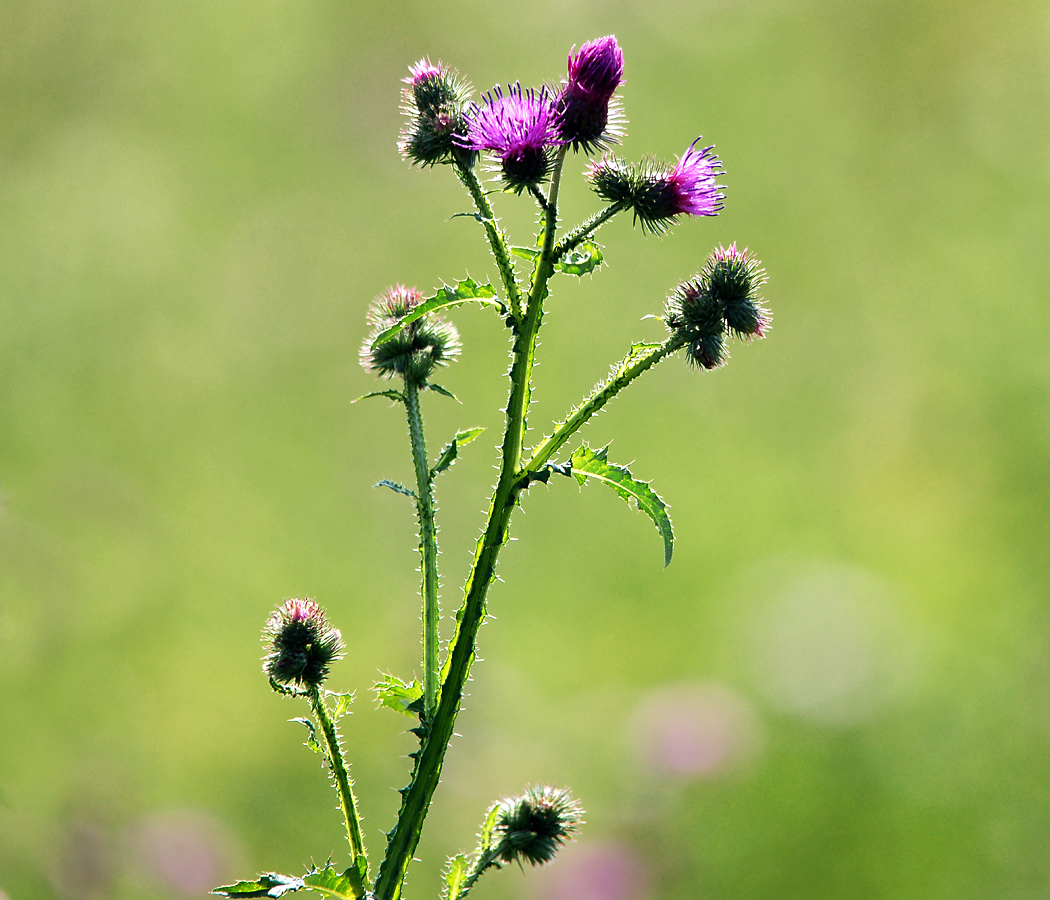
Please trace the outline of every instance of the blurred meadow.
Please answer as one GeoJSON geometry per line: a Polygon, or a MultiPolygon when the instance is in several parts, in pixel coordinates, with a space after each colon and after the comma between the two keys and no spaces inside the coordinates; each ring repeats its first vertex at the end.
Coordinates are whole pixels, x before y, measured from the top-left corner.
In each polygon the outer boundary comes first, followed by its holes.
{"type": "MultiPolygon", "coordinates": [[[[292,718],[305,709],[271,693],[260,671],[258,634],[272,607],[292,595],[324,603],[350,645],[328,686],[358,693],[344,730],[374,862],[408,776],[408,720],[374,706],[368,689],[381,671],[418,672],[418,564],[411,504],[374,483],[412,478],[403,415],[383,400],[350,404],[376,384],[357,364],[367,303],[390,284],[497,278],[481,234],[450,171],[414,171],[396,153],[400,78],[423,55],[454,65],[478,88],[557,81],[571,45],[614,32],[626,53],[624,156],[675,157],[700,133],[725,162],[726,210],[656,240],[618,218],[599,235],[609,264],[591,279],[559,278],[549,304],[530,422],[537,430],[564,413],[634,341],[658,339],[663,297],[720,243],[748,244],[768,267],[772,333],[708,374],[668,361],[613,403],[582,435],[655,486],[670,504],[678,543],[667,570],[652,523],[603,489],[559,479],[533,487],[512,524],[469,693],[405,896],[436,898],[445,855],[469,848],[489,802],[539,781],[571,786],[589,811],[582,837],[546,871],[487,874],[477,900],[1045,898],[1050,882],[1050,3],[1021,0],[681,0],[375,4],[326,0],[151,4],[95,0],[3,0],[0,24],[0,898],[14,900],[197,897],[223,881],[345,856],[333,793],[292,718]]],[[[429,394],[424,409],[432,454],[460,427],[489,428],[439,483],[444,612],[455,610],[494,474],[508,354],[507,332],[490,312],[456,310],[465,353],[440,379],[463,403],[429,394]]],[[[570,226],[600,207],[570,157],[561,211],[570,226]]],[[[529,241],[534,205],[508,195],[493,198],[516,244],[529,241]]]]}

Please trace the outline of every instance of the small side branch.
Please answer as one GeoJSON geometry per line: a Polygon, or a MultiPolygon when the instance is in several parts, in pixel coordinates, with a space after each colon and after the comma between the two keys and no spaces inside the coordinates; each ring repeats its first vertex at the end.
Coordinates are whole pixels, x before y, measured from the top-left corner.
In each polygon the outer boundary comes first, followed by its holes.
{"type": "Polygon", "coordinates": [[[608,380],[599,384],[577,409],[571,413],[561,425],[535,448],[531,457],[522,468],[522,477],[527,478],[537,473],[576,431],[621,391],[643,373],[682,347],[686,341],[678,333],[669,337],[661,344],[632,350],[614,369],[608,380]]]}
{"type": "Polygon", "coordinates": [[[572,231],[567,234],[558,242],[553,251],[553,261],[557,262],[592,235],[606,222],[629,205],[624,200],[610,205],[584,222],[572,231]]]}
{"type": "Polygon", "coordinates": [[[455,168],[457,175],[472,197],[487,235],[494,258],[506,291],[510,313],[515,323],[520,325],[524,314],[523,303],[521,293],[510,257],[507,239],[497,224],[490,204],[473,170],[456,164],[455,168]]]}

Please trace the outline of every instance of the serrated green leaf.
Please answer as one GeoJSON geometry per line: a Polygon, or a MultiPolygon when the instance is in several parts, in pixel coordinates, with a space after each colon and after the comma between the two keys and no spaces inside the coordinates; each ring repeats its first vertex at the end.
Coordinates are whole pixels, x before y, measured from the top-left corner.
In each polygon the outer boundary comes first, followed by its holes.
{"type": "Polygon", "coordinates": [[[603,264],[604,258],[599,246],[592,242],[588,241],[582,243],[569,252],[554,266],[555,270],[578,276],[592,273],[597,267],[603,264]]]}
{"type": "Polygon", "coordinates": [[[376,693],[379,704],[409,716],[415,716],[416,712],[412,707],[423,695],[423,689],[417,680],[407,683],[392,674],[386,674],[384,680],[376,683],[372,688],[376,693]]]}
{"type": "MultiPolygon", "coordinates": [[[[340,898],[340,900],[360,900],[365,897],[366,892],[358,862],[340,874],[330,863],[319,870],[315,870],[307,874],[302,880],[305,889],[330,897],[340,898]]],[[[357,859],[362,860],[363,856],[357,859]]]]}
{"type": "Polygon", "coordinates": [[[539,257],[540,251],[529,248],[521,247],[511,247],[510,250],[511,255],[533,262],[539,257]]]}
{"type": "Polygon", "coordinates": [[[274,873],[266,873],[259,876],[257,880],[239,882],[235,884],[215,888],[211,893],[222,896],[240,898],[279,898],[284,894],[303,889],[304,885],[303,880],[274,873]]]}
{"type": "Polygon", "coordinates": [[[338,720],[347,713],[354,700],[354,692],[334,692],[326,689],[324,697],[333,699],[335,702],[332,712],[333,719],[338,720]]]}
{"type": "Polygon", "coordinates": [[[448,469],[453,463],[457,457],[459,448],[471,442],[479,436],[485,430],[484,426],[462,431],[457,433],[453,440],[443,448],[437,462],[430,473],[431,478],[448,469]]]}
{"type": "Polygon", "coordinates": [[[436,392],[459,402],[457,397],[451,392],[445,388],[439,385],[431,383],[429,383],[425,386],[430,390],[436,392]]]}
{"type": "Polygon", "coordinates": [[[403,394],[395,390],[382,390],[368,393],[357,398],[351,402],[355,403],[361,400],[377,397],[385,397],[392,400],[403,402],[404,398],[403,394]]]}
{"type": "Polygon", "coordinates": [[[480,284],[469,277],[452,286],[446,285],[439,289],[434,297],[426,299],[395,324],[378,335],[371,344],[372,350],[390,339],[411,323],[433,312],[470,302],[477,302],[487,306],[496,306],[504,310],[503,304],[496,296],[494,289],[488,284],[480,284]]]}
{"type": "Polygon", "coordinates": [[[374,486],[377,487],[384,486],[397,493],[405,495],[414,499],[416,498],[416,494],[414,492],[400,484],[387,479],[383,479],[374,486]]]}
{"type": "Polygon", "coordinates": [[[480,835],[480,849],[483,854],[491,848],[492,837],[501,807],[501,803],[497,802],[489,810],[480,835]]]}
{"type": "Polygon", "coordinates": [[[461,853],[448,859],[445,875],[445,880],[447,888],[445,895],[446,900],[456,900],[459,894],[461,886],[466,879],[469,872],[469,861],[466,855],[461,853]]]}
{"type": "Polygon", "coordinates": [[[647,482],[636,481],[627,467],[608,463],[607,458],[608,447],[595,451],[584,444],[570,456],[571,471],[581,485],[589,478],[594,478],[608,485],[629,504],[632,500],[638,508],[652,519],[664,543],[665,567],[670,563],[673,550],[673,533],[665,502],[651,489],[647,482]]]}

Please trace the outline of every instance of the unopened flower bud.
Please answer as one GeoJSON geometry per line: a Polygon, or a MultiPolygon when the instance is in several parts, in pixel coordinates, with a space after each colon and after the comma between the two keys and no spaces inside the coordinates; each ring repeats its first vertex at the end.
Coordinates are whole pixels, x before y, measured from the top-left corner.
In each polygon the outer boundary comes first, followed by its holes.
{"type": "Polygon", "coordinates": [[[568,790],[545,786],[535,786],[519,797],[507,798],[500,801],[491,845],[498,850],[500,860],[507,863],[524,859],[533,865],[541,865],[553,859],[558,849],[576,833],[582,821],[583,810],[568,790]]]}
{"type": "Polygon", "coordinates": [[[331,626],[320,606],[310,599],[289,599],[274,611],[263,630],[263,639],[268,649],[263,661],[263,672],[275,682],[283,685],[296,684],[312,688],[318,688],[327,677],[331,663],[342,657],[345,647],[339,631],[331,626]]]}
{"type": "Polygon", "coordinates": [[[405,158],[421,166],[444,162],[454,161],[471,168],[476,160],[476,153],[458,142],[466,135],[466,112],[472,92],[471,86],[460,78],[454,70],[446,69],[440,61],[435,65],[426,58],[410,67],[410,76],[403,81],[408,85],[403,91],[403,111],[409,120],[400,135],[399,150],[405,158]]]}
{"type": "Polygon", "coordinates": [[[758,291],[766,280],[765,272],[758,261],[746,249],[738,252],[735,243],[726,248],[719,247],[711,254],[700,276],[707,281],[709,293],[723,306],[725,320],[729,328],[739,337],[764,337],[770,325],[771,317],[768,310],[762,306],[758,291]]]}
{"type": "Polygon", "coordinates": [[[614,93],[623,80],[624,63],[622,51],[613,35],[583,44],[577,52],[574,47],[568,58],[568,77],[556,99],[557,126],[561,139],[575,150],[583,149],[587,153],[620,141],[622,134],[622,117],[618,101],[614,97],[614,93]]]}
{"type": "Polygon", "coordinates": [[[435,367],[446,364],[460,352],[459,336],[455,327],[441,316],[434,314],[425,316],[409,324],[393,337],[373,349],[372,344],[377,336],[395,324],[424,300],[418,289],[397,285],[378,297],[369,309],[368,322],[372,327],[361,348],[361,362],[365,369],[375,374],[387,377],[398,375],[417,384],[425,383],[435,367]]]}

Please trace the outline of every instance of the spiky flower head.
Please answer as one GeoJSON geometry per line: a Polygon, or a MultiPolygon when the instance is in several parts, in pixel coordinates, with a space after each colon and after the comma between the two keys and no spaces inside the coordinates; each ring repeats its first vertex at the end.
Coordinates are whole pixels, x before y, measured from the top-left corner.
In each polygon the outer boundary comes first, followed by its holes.
{"type": "Polygon", "coordinates": [[[577,51],[574,46],[568,57],[568,75],[556,99],[557,127],[562,140],[576,151],[581,149],[587,154],[613,143],[618,143],[622,135],[623,119],[618,99],[614,99],[615,90],[623,81],[624,61],[622,51],[613,35],[587,42],[577,51]]]}
{"type": "Polygon", "coordinates": [[[273,682],[283,685],[294,684],[311,688],[318,688],[328,675],[330,664],[342,657],[345,647],[339,631],[331,626],[320,606],[311,599],[288,599],[273,612],[263,631],[263,640],[268,650],[263,659],[263,671],[273,682]]]}
{"type": "Polygon", "coordinates": [[[402,92],[403,101],[402,110],[409,119],[399,137],[399,150],[407,160],[422,166],[455,161],[469,168],[475,164],[477,154],[458,143],[466,135],[466,112],[473,92],[472,87],[453,70],[446,68],[440,60],[435,66],[429,59],[422,59],[410,67],[410,77],[403,79],[407,86],[402,92]]]}
{"type": "Polygon", "coordinates": [[[592,163],[587,175],[596,193],[609,203],[623,203],[633,209],[635,220],[640,221],[643,229],[652,233],[662,233],[682,215],[714,216],[723,208],[724,196],[716,182],[716,177],[724,173],[712,147],[697,149],[698,137],[672,167],[648,157],[635,165],[619,158],[606,156],[592,163]]]}
{"type": "Polygon", "coordinates": [[[372,327],[362,346],[360,353],[361,363],[367,371],[389,378],[397,375],[417,384],[424,384],[435,367],[446,364],[460,353],[459,335],[454,326],[438,314],[430,314],[413,321],[390,339],[373,348],[372,344],[379,335],[394,325],[425,300],[417,289],[396,285],[377,298],[369,309],[367,320],[372,327]]]}
{"type": "Polygon", "coordinates": [[[485,96],[482,106],[474,105],[468,119],[465,146],[474,151],[487,150],[492,152],[507,188],[519,193],[530,185],[536,185],[545,180],[550,172],[552,148],[561,143],[556,127],[552,99],[546,87],[524,90],[519,83],[509,87],[506,95],[498,85],[485,96]]]}
{"type": "Polygon", "coordinates": [[[492,846],[499,850],[499,859],[505,862],[525,860],[534,865],[541,865],[553,859],[558,849],[576,833],[582,821],[583,809],[568,790],[545,786],[534,786],[520,796],[500,800],[492,837],[492,846]]]}
{"type": "Polygon", "coordinates": [[[719,247],[710,254],[699,274],[675,287],[668,298],[663,319],[668,329],[681,337],[686,348],[687,360],[704,369],[718,368],[729,358],[724,339],[727,329],[740,338],[764,337],[772,320],[768,311],[762,304],[758,291],[767,278],[759,262],[745,250],[740,252],[733,243],[729,248],[719,247]]]}
{"type": "Polygon", "coordinates": [[[709,257],[701,273],[708,283],[708,291],[721,305],[727,326],[739,338],[763,338],[771,325],[771,313],[763,306],[759,291],[768,278],[759,261],[750,254],[747,248],[740,252],[734,243],[727,248],[718,247],[709,257]]]}

